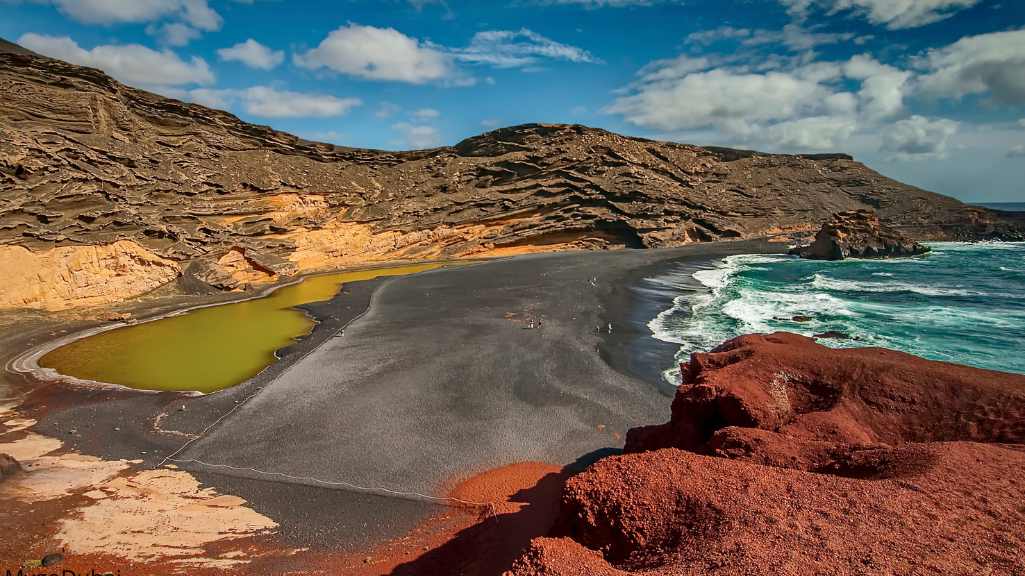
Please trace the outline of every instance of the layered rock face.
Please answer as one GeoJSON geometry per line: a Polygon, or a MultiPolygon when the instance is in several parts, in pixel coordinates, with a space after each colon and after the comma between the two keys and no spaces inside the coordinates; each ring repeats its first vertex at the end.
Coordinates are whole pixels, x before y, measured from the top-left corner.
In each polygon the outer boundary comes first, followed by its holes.
{"type": "Polygon", "coordinates": [[[1025,569],[1025,534],[1014,528],[1025,523],[1025,486],[1020,479],[1025,463],[1025,377],[936,362],[882,349],[831,350],[799,335],[779,334],[740,337],[707,354],[694,354],[675,400],[670,423],[631,431],[626,445],[630,454],[604,459],[568,481],[563,496],[561,527],[553,537],[536,539],[513,571],[521,575],[631,574],[911,574],[1022,573],[1025,569]]]}
{"type": "MultiPolygon", "coordinates": [[[[845,155],[788,156],[642,140],[575,125],[527,125],[497,130],[445,148],[397,153],[347,148],[313,142],[241,121],[233,115],[126,87],[98,71],[34,55],[7,44],[0,53],[0,245],[21,246],[34,253],[68,246],[107,246],[126,239],[223,289],[240,289],[300,272],[389,260],[495,255],[568,248],[656,247],[793,232],[809,233],[831,213],[873,207],[887,224],[929,237],[972,238],[1007,235],[1025,229],[1025,222],[887,179],[845,155]]],[[[40,282],[64,282],[53,276],[40,282]]]]}
{"type": "Polygon", "coordinates": [[[808,246],[794,249],[791,253],[808,259],[825,260],[842,260],[848,258],[889,258],[919,255],[928,252],[927,248],[898,231],[882,224],[877,214],[870,210],[856,210],[834,214],[816,235],[813,243],[808,246]]]}

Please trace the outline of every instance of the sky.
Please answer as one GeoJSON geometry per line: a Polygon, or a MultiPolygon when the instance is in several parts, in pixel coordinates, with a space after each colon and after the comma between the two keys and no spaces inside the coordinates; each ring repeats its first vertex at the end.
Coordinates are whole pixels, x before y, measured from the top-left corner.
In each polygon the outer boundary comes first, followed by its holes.
{"type": "Polygon", "coordinates": [[[1025,0],[19,0],[0,0],[0,36],[43,54],[102,69],[124,83],[172,97],[228,110],[244,119],[312,139],[348,146],[397,150],[448,145],[498,127],[533,122],[585,124],[625,134],[702,145],[720,145],[774,152],[846,152],[888,176],[934,191],[977,202],[1025,202],[1025,0]]]}

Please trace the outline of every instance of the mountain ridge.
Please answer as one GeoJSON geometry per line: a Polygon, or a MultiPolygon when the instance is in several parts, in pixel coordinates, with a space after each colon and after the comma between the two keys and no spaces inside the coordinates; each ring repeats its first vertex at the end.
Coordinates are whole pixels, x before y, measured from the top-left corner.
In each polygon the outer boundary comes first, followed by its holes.
{"type": "Polygon", "coordinates": [[[147,287],[166,281],[169,261],[181,276],[221,289],[240,290],[302,273],[394,260],[476,257],[573,248],[666,247],[696,242],[810,232],[834,212],[862,208],[875,209],[886,224],[911,231],[918,238],[966,239],[1022,237],[1023,221],[888,179],[844,154],[785,155],[649,140],[578,125],[528,124],[497,129],[450,146],[403,152],[351,148],[315,142],[244,121],[229,113],[127,87],[100,71],[0,46],[0,190],[0,272],[18,274],[3,262],[34,262],[39,269],[13,287],[0,288],[0,307],[69,308],[113,303],[135,295],[131,290],[102,291],[100,261],[147,287]]]}

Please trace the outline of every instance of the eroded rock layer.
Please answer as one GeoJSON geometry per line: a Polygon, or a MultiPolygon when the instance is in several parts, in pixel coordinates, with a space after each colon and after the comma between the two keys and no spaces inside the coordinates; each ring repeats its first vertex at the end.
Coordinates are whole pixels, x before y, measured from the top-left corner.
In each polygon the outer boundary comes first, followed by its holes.
{"type": "Polygon", "coordinates": [[[67,246],[109,246],[127,239],[223,288],[235,289],[305,271],[402,258],[434,258],[503,254],[565,248],[653,247],[799,231],[812,232],[830,213],[872,207],[886,221],[920,237],[967,238],[1013,236],[1023,229],[1020,222],[885,178],[845,155],[788,156],[642,140],[575,125],[526,125],[497,130],[445,148],[398,153],[347,148],[312,142],[239,120],[231,114],[129,88],[98,71],[0,46],[0,243],[39,252],[67,246]]]}
{"type": "Polygon", "coordinates": [[[882,224],[878,216],[872,210],[855,210],[835,214],[821,228],[810,245],[794,248],[790,253],[807,259],[824,260],[842,260],[848,258],[888,258],[912,256],[925,254],[929,249],[896,230],[882,224]]]}
{"type": "Polygon", "coordinates": [[[637,574],[1015,574],[1025,572],[1025,534],[1016,528],[1025,522],[1025,376],[951,365],[880,349],[832,350],[799,335],[779,334],[740,337],[707,354],[695,354],[686,369],[669,424],[630,431],[626,455],[604,459],[566,482],[559,529],[552,537],[535,539],[512,571],[518,575],[637,574]]]}

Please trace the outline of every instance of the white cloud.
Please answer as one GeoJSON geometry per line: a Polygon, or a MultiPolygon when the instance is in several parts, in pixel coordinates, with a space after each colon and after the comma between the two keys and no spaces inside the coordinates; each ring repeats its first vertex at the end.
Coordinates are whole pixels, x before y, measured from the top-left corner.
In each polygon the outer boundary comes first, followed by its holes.
{"type": "Polygon", "coordinates": [[[851,11],[864,17],[870,22],[893,30],[919,27],[946,19],[960,11],[978,4],[982,0],[780,0],[794,16],[804,20],[812,8],[818,8],[830,14],[851,11]]]}
{"type": "MultiPolygon", "coordinates": [[[[710,55],[699,57],[683,55],[674,59],[657,61],[642,68],[635,83],[618,92],[620,96],[605,111],[621,115],[629,123],[665,134],[712,132],[714,138],[733,144],[780,150],[818,150],[847,148],[849,139],[864,131],[878,130],[884,121],[904,114],[904,101],[910,90],[912,73],[881,63],[867,55],[857,55],[846,61],[824,61],[799,64],[803,59],[782,60],[769,66],[787,66],[765,70],[743,63],[733,56],[721,57],[710,55]]],[[[748,38],[752,36],[730,32],[730,36],[748,38]]]]}
{"type": "Polygon", "coordinates": [[[401,107],[391,102],[381,102],[375,114],[375,116],[379,118],[389,118],[401,111],[401,107]]]}
{"type": "Polygon", "coordinates": [[[91,24],[108,24],[149,22],[169,17],[175,17],[198,29],[209,31],[218,30],[223,22],[221,16],[209,6],[207,0],[52,0],[53,4],[64,14],[80,22],[91,24]]]}
{"type": "Polygon", "coordinates": [[[284,51],[275,51],[249,37],[245,42],[236,44],[230,47],[217,50],[218,55],[222,60],[240,62],[251,68],[266,70],[270,70],[281,64],[284,59],[284,51]]]}
{"type": "Polygon", "coordinates": [[[598,63],[598,59],[584,49],[557,42],[528,29],[524,28],[516,31],[504,30],[481,31],[475,34],[467,48],[451,50],[457,59],[468,62],[488,64],[501,68],[523,67],[538,63],[542,59],[561,60],[579,63],[598,63]]]}
{"type": "Polygon", "coordinates": [[[186,24],[179,22],[173,22],[160,25],[151,25],[146,28],[147,33],[158,38],[164,44],[177,47],[184,46],[201,35],[200,31],[186,24]]]}
{"type": "Polygon", "coordinates": [[[344,115],[352,109],[363,104],[358,98],[340,98],[332,95],[281,90],[268,86],[257,85],[246,89],[210,89],[198,88],[174,94],[174,96],[210,107],[225,109],[239,102],[247,114],[267,118],[333,117],[344,115]]]}
{"type": "Polygon", "coordinates": [[[631,93],[619,97],[608,110],[624,116],[631,123],[648,128],[669,132],[714,126],[737,135],[749,135],[765,123],[826,115],[829,97],[834,96],[832,91],[814,79],[804,78],[803,74],[782,72],[753,73],[720,68],[695,72],[696,62],[686,58],[665,62],[664,66],[651,68],[631,93]]]}
{"type": "Polygon", "coordinates": [[[949,139],[958,132],[959,123],[946,119],[931,119],[915,115],[897,122],[883,132],[883,151],[894,153],[901,159],[936,158],[941,158],[945,156],[949,139]]]}
{"type": "Polygon", "coordinates": [[[923,92],[930,95],[959,98],[968,95],[990,94],[994,100],[1002,103],[1018,105],[1025,104],[1025,29],[966,37],[946,47],[929,51],[918,63],[926,71],[919,84],[923,92]]]}
{"type": "Polygon", "coordinates": [[[293,56],[297,65],[311,69],[325,68],[349,75],[375,80],[397,81],[418,84],[440,80],[453,75],[453,67],[447,55],[431,46],[391,28],[379,28],[354,24],[349,24],[332,31],[315,49],[293,56]]]}
{"type": "Polygon", "coordinates": [[[194,102],[211,108],[220,109],[226,109],[230,107],[233,96],[233,91],[225,90],[202,88],[196,88],[180,94],[173,94],[173,97],[194,102]]]}
{"type": "Polygon", "coordinates": [[[434,119],[440,117],[440,113],[438,110],[429,108],[423,108],[417,110],[412,113],[413,116],[420,119],[434,119]]]}
{"type": "Polygon", "coordinates": [[[242,91],[241,98],[247,112],[255,116],[270,118],[297,117],[330,117],[343,115],[353,108],[362,105],[361,100],[354,98],[339,98],[334,96],[322,94],[313,94],[289,91],[281,91],[265,86],[255,86],[242,91]]]}
{"type": "Polygon", "coordinates": [[[778,123],[769,127],[763,137],[775,142],[784,149],[813,150],[835,149],[849,139],[859,126],[854,118],[846,116],[814,116],[778,123]]]}
{"type": "Polygon", "coordinates": [[[165,86],[178,86],[192,84],[211,84],[214,80],[214,76],[205,60],[196,56],[185,62],[170,50],[157,51],[135,44],[97,46],[90,50],[83,49],[68,36],[60,37],[26,33],[19,38],[18,43],[27,48],[45,55],[75,64],[99,68],[122,82],[146,87],[165,86]]]}
{"type": "Polygon", "coordinates": [[[1023,118],[1018,121],[1018,126],[1024,129],[1025,129],[1025,118],[1023,118]]]}
{"type": "Polygon", "coordinates": [[[427,125],[406,123],[397,123],[391,127],[402,135],[405,145],[413,149],[424,149],[437,147],[441,145],[441,139],[440,134],[436,128],[427,125]]]}
{"type": "Polygon", "coordinates": [[[877,120],[893,116],[901,112],[904,106],[904,99],[912,73],[880,63],[870,56],[859,55],[853,57],[845,66],[846,77],[862,81],[859,97],[862,102],[862,110],[870,119],[877,120]]]}
{"type": "Polygon", "coordinates": [[[1014,158],[1025,157],[1025,144],[1014,145],[1011,149],[1009,149],[1006,156],[1009,158],[1014,158]]]}
{"type": "Polygon", "coordinates": [[[834,44],[851,41],[860,41],[866,38],[852,33],[835,33],[819,32],[809,29],[798,23],[790,23],[778,30],[739,28],[727,26],[691,33],[686,38],[687,43],[695,46],[706,47],[721,41],[733,41],[745,46],[750,47],[779,44],[793,51],[802,51],[811,50],[818,46],[834,44]]]}

